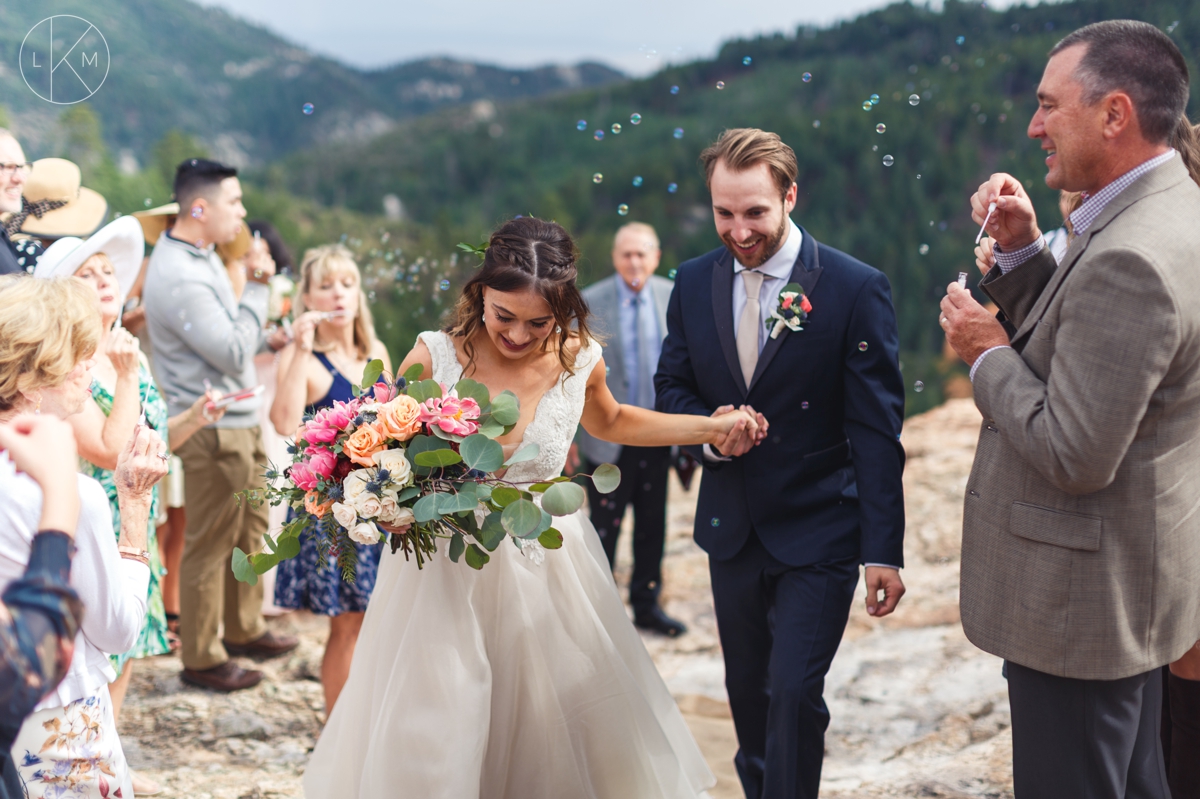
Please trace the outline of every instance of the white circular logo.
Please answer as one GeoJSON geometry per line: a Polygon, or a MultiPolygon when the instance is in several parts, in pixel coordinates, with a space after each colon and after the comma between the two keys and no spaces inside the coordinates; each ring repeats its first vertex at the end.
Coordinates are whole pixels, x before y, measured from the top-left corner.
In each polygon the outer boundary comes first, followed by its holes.
{"type": "Polygon", "coordinates": [[[19,58],[20,69],[23,79],[32,92],[42,99],[55,104],[66,105],[77,103],[90,98],[100,87],[108,75],[110,55],[107,43],[102,33],[88,20],[72,15],[55,15],[42,20],[29,31],[22,43],[19,58]]]}

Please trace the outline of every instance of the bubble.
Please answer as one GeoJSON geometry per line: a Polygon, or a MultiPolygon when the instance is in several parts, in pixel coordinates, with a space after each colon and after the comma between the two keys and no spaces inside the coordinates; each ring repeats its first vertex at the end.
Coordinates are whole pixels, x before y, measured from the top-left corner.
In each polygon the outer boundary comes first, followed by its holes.
{"type": "Polygon", "coordinates": [[[449,290],[450,286],[450,281],[444,278],[440,280],[438,286],[441,291],[445,291],[449,290]]]}
{"type": "Polygon", "coordinates": [[[749,66],[752,62],[752,58],[749,56],[744,56],[741,63],[745,66],[749,66]]]}
{"type": "Polygon", "coordinates": [[[586,130],[588,126],[586,120],[580,119],[576,124],[577,130],[582,131],[586,130]]]}
{"type": "Polygon", "coordinates": [[[876,125],[875,129],[878,134],[884,134],[886,131],[886,126],[883,122],[876,125]]]}
{"type": "Polygon", "coordinates": [[[614,123],[611,127],[612,134],[617,135],[621,133],[622,127],[620,123],[614,123]]]}
{"type": "Polygon", "coordinates": [[[675,128],[673,134],[674,138],[678,139],[682,139],[684,135],[684,128],[675,128]]]}
{"type": "Polygon", "coordinates": [[[923,392],[925,386],[922,381],[919,380],[914,382],[914,391],[918,393],[923,392]]]}
{"type": "Polygon", "coordinates": [[[880,101],[880,96],[877,94],[872,94],[869,99],[872,105],[877,105],[880,101]]]}
{"type": "Polygon", "coordinates": [[[677,274],[677,269],[673,268],[668,271],[668,278],[674,280],[677,274]]]}
{"type": "Polygon", "coordinates": [[[981,124],[985,124],[987,120],[987,114],[978,114],[977,121],[981,124]]]}
{"type": "Polygon", "coordinates": [[[1173,33],[1179,24],[1179,20],[1175,20],[1166,29],[1167,34],[1173,33]]]}
{"type": "Polygon", "coordinates": [[[367,297],[370,302],[374,302],[376,298],[376,292],[373,290],[369,291],[367,297]]]}
{"type": "Polygon", "coordinates": [[[811,82],[812,78],[812,74],[809,72],[804,72],[802,75],[802,81],[806,83],[811,82]]]}
{"type": "Polygon", "coordinates": [[[872,147],[872,151],[875,152],[879,151],[878,150],[878,145],[873,145],[872,147]]]}
{"type": "Polygon", "coordinates": [[[145,207],[149,207],[153,203],[152,202],[151,198],[145,198],[143,202],[145,207]]]}
{"type": "Polygon", "coordinates": [[[883,157],[882,161],[884,166],[889,167],[894,164],[894,159],[892,155],[888,154],[883,157]]]}
{"type": "Polygon", "coordinates": [[[860,341],[858,344],[858,350],[861,352],[867,352],[869,344],[865,341],[860,341]]]}
{"type": "Polygon", "coordinates": [[[956,36],[955,43],[960,46],[964,44],[965,42],[965,37],[961,35],[957,37],[956,36]]]}
{"type": "Polygon", "coordinates": [[[633,113],[630,118],[630,123],[635,126],[640,124],[642,120],[642,116],[638,113],[633,113]]]}
{"type": "Polygon", "coordinates": [[[668,193],[676,193],[678,189],[678,185],[673,182],[668,184],[667,189],[668,193]]]}
{"type": "Polygon", "coordinates": [[[594,138],[596,141],[600,141],[604,139],[606,133],[602,130],[598,129],[594,133],[594,138]]]}
{"type": "Polygon", "coordinates": [[[643,185],[643,177],[639,175],[634,177],[631,184],[635,187],[639,187],[643,185]]]}
{"type": "Polygon", "coordinates": [[[725,88],[725,84],[724,81],[717,81],[716,84],[716,88],[717,90],[721,90],[725,88]]]}
{"type": "Polygon", "coordinates": [[[922,179],[922,175],[918,173],[916,176],[917,181],[922,179]]]}
{"type": "Polygon", "coordinates": [[[314,112],[314,105],[310,102],[303,104],[302,108],[302,112],[306,115],[312,115],[314,112]]]}
{"type": "Polygon", "coordinates": [[[813,128],[815,129],[819,129],[821,125],[821,121],[819,120],[814,120],[812,124],[813,128]]]}
{"type": "Polygon", "coordinates": [[[802,409],[807,410],[809,407],[809,402],[805,401],[802,401],[801,406],[802,409]]]}
{"type": "Polygon", "coordinates": [[[919,246],[918,250],[921,255],[925,255],[928,254],[930,248],[927,243],[923,243],[919,246]]]}
{"type": "Polygon", "coordinates": [[[201,206],[193,206],[191,209],[190,214],[192,217],[197,219],[201,217],[203,212],[201,206]]]}
{"type": "Polygon", "coordinates": [[[920,96],[914,93],[909,95],[908,100],[910,106],[917,106],[920,102],[920,96]]]}
{"type": "Polygon", "coordinates": [[[617,211],[618,215],[624,216],[628,215],[629,211],[629,206],[623,203],[618,206],[617,211]]]}
{"type": "Polygon", "coordinates": [[[674,85],[670,87],[670,94],[675,95],[679,94],[679,87],[678,85],[674,85]]]}
{"type": "Polygon", "coordinates": [[[205,242],[201,239],[195,240],[194,246],[198,249],[205,249],[205,242]]]}
{"type": "Polygon", "coordinates": [[[864,111],[871,111],[874,106],[869,99],[863,102],[862,107],[864,111]]]}
{"type": "Polygon", "coordinates": [[[720,519],[717,517],[713,517],[710,522],[712,527],[720,527],[720,519]]]}
{"type": "Polygon", "coordinates": [[[603,174],[599,172],[593,174],[592,179],[593,183],[598,184],[602,183],[603,179],[603,174]]]}

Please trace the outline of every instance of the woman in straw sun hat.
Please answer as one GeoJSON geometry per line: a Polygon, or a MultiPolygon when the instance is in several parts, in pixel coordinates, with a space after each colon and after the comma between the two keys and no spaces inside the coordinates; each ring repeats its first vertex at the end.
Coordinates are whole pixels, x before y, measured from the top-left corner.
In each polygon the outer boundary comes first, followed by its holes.
{"type": "MultiPolygon", "coordinates": [[[[224,412],[211,405],[219,397],[214,393],[199,399],[187,411],[168,419],[168,410],[135,337],[117,325],[126,296],[137,277],[144,251],[143,232],[137,220],[127,215],[107,225],[85,241],[74,237],[61,238],[44,251],[33,275],[38,278],[71,277],[79,279],[94,288],[103,324],[91,384],[91,399],[82,412],[69,417],[78,441],[82,472],[96,479],[105,489],[110,499],[114,531],[120,535],[120,520],[117,510],[117,489],[113,473],[118,455],[142,420],[175,447],[203,427],[215,421],[224,412]]],[[[155,520],[158,514],[159,486],[155,485],[147,535],[151,570],[146,621],[135,647],[125,653],[110,653],[113,667],[120,675],[111,687],[114,715],[118,718],[131,673],[130,659],[169,653],[170,645],[161,587],[163,569],[156,539],[155,520]]],[[[135,777],[139,794],[148,795],[153,786],[135,777]]]]}

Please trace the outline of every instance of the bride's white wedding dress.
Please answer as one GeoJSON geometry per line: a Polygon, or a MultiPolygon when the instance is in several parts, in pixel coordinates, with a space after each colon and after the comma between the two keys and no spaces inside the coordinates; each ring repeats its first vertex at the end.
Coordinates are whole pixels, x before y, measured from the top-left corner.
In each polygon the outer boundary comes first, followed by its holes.
{"type": "MultiPolygon", "coordinates": [[[[679,711],[626,614],[594,528],[582,512],[555,520],[565,542],[538,565],[506,540],[480,572],[448,560],[443,550],[419,573],[414,562],[385,552],[357,645],[349,678],[313,753],[304,778],[306,797],[325,799],[403,797],[417,799],[637,799],[699,797],[714,781],[679,711]]],[[[539,457],[511,467],[506,478],[518,482],[544,480],[559,475],[582,412],[586,380],[602,353],[595,341],[577,357],[576,376],[562,379],[541,398],[523,440],[540,444],[539,457]]],[[[462,377],[452,338],[438,331],[420,334],[432,354],[434,379],[451,386],[462,377]]]]}

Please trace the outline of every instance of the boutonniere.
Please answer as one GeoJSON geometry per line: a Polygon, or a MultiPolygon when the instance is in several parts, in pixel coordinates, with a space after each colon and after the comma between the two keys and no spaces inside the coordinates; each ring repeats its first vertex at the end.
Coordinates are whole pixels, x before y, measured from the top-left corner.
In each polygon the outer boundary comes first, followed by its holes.
{"type": "Polygon", "coordinates": [[[783,288],[779,295],[777,305],[772,311],[765,323],[770,330],[770,337],[775,340],[785,328],[794,332],[802,330],[808,319],[808,315],[812,310],[812,305],[799,284],[791,283],[783,288]]]}

